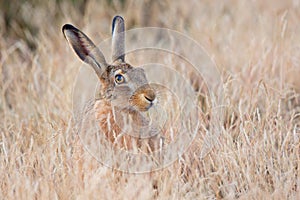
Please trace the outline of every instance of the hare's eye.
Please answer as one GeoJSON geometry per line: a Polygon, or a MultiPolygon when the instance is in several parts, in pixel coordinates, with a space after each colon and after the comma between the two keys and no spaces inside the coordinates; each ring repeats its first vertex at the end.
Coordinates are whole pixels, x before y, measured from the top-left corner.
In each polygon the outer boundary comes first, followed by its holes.
{"type": "Polygon", "coordinates": [[[115,75],[115,82],[118,84],[120,84],[124,82],[125,80],[124,76],[120,74],[116,74],[118,75],[115,75]]]}

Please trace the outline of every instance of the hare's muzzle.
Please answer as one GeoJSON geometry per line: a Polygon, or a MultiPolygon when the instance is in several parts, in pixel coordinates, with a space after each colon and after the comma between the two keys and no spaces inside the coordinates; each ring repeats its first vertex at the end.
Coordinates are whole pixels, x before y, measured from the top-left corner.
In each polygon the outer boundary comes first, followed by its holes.
{"type": "Polygon", "coordinates": [[[136,91],[132,96],[130,99],[131,104],[136,107],[141,111],[146,111],[154,105],[157,100],[155,90],[150,87],[149,85],[145,85],[136,90],[136,91]]]}
{"type": "Polygon", "coordinates": [[[144,98],[151,103],[153,103],[155,101],[156,97],[154,90],[150,89],[144,94],[144,98]]]}

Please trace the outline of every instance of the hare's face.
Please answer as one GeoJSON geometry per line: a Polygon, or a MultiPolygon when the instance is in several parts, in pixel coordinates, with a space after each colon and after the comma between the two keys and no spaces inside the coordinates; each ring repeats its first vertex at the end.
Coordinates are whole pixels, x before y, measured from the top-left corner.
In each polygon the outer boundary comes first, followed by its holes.
{"type": "Polygon", "coordinates": [[[133,67],[125,62],[125,44],[124,21],[122,17],[117,16],[113,19],[112,40],[112,56],[113,64],[111,65],[107,64],[103,54],[85,34],[71,25],[67,24],[63,26],[63,32],[65,37],[80,59],[92,66],[100,80],[101,84],[101,88],[100,95],[107,100],[111,102],[112,106],[124,109],[140,111],[147,111],[156,101],[156,97],[155,92],[148,83],[144,70],[140,68],[133,67]]]}
{"type": "Polygon", "coordinates": [[[144,70],[141,68],[133,67],[126,63],[122,63],[114,66],[109,66],[107,69],[107,73],[102,76],[102,84],[104,87],[105,93],[109,95],[109,100],[111,101],[113,106],[123,109],[135,110],[140,111],[146,111],[154,105],[156,101],[156,97],[155,92],[148,83],[144,70]]]}

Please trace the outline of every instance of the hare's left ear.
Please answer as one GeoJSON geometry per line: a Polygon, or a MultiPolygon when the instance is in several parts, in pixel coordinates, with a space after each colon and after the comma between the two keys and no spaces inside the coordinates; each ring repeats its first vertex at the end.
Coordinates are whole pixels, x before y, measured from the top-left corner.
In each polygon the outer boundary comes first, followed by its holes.
{"type": "Polygon", "coordinates": [[[98,77],[101,77],[103,73],[108,65],[103,54],[100,49],[99,50],[89,37],[75,27],[69,24],[65,24],[62,29],[62,31],[65,37],[70,45],[81,60],[93,67],[98,77]]]}
{"type": "Polygon", "coordinates": [[[125,62],[125,30],[124,19],[120,16],[115,16],[112,22],[112,61],[114,62],[118,60],[125,62]]]}

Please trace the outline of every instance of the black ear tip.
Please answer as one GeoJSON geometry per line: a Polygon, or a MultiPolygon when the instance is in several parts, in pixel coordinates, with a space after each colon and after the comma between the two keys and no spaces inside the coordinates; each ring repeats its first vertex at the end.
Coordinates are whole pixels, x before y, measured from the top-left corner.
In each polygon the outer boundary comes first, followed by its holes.
{"type": "Polygon", "coordinates": [[[124,19],[120,16],[118,15],[113,18],[113,23],[112,21],[113,26],[114,26],[116,22],[123,23],[124,23],[124,19]]]}
{"type": "Polygon", "coordinates": [[[119,15],[117,15],[113,18],[113,22],[118,21],[116,20],[123,21],[124,21],[123,17],[119,15]]]}
{"type": "Polygon", "coordinates": [[[124,25],[124,21],[123,17],[122,17],[118,15],[114,17],[112,23],[112,32],[113,32],[115,25],[118,21],[118,23],[123,23],[124,25]]]}
{"type": "Polygon", "coordinates": [[[65,24],[62,28],[62,30],[63,34],[65,30],[73,30],[77,31],[78,29],[72,25],[70,24],[65,24]]]}

